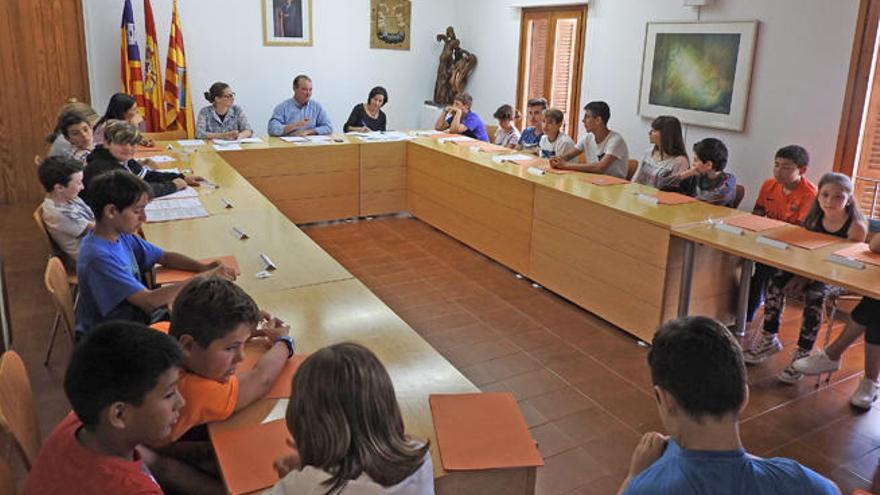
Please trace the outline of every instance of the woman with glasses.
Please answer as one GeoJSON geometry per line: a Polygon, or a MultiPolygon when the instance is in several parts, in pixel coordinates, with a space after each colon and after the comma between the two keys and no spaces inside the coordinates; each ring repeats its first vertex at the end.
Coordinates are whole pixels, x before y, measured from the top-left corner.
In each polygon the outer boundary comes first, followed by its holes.
{"type": "Polygon", "coordinates": [[[252,136],[253,132],[241,107],[234,104],[235,94],[227,83],[215,82],[203,96],[212,104],[203,108],[199,112],[196,124],[196,139],[217,139],[234,140],[246,138],[252,136]]]}

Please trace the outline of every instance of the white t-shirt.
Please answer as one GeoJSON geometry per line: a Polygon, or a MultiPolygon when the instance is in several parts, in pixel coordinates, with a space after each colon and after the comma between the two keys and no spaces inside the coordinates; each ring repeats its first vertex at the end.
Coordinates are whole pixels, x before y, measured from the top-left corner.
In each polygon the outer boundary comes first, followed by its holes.
{"type": "Polygon", "coordinates": [[[551,142],[546,134],[542,135],[539,143],[540,157],[545,158],[550,158],[556,156],[561,156],[575,148],[575,143],[567,134],[560,132],[559,133],[556,140],[551,142]]]}
{"type": "MultiPolygon", "coordinates": [[[[356,479],[349,481],[339,495],[434,495],[434,484],[433,469],[430,454],[426,454],[424,462],[418,470],[398,484],[390,487],[385,487],[375,482],[365,473],[356,479]]],[[[270,495],[324,495],[328,488],[321,483],[330,478],[329,474],[312,466],[307,466],[300,470],[291,471],[270,490],[265,494],[270,495]]]]}
{"type": "Polygon", "coordinates": [[[613,176],[621,178],[626,178],[629,158],[628,148],[624,140],[620,134],[614,131],[609,131],[609,133],[601,143],[595,143],[595,136],[591,133],[584,134],[579,140],[575,147],[580,151],[586,151],[586,157],[587,163],[595,163],[602,159],[607,153],[616,158],[609,166],[604,173],[613,176]]]}
{"type": "Polygon", "coordinates": [[[507,147],[511,144],[516,145],[520,138],[520,133],[515,126],[511,126],[509,132],[499,126],[496,131],[494,137],[494,144],[501,146],[507,147]]]}

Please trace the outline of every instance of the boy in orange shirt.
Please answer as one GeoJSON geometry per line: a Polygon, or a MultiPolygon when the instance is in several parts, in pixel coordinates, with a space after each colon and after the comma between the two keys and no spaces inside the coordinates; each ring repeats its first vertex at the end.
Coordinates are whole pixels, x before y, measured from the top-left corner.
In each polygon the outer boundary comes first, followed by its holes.
{"type": "Polygon", "coordinates": [[[182,493],[200,493],[219,481],[191,468],[203,465],[204,455],[210,452],[209,444],[199,441],[177,441],[193,427],[211,422],[224,420],[263,397],[269,390],[294,351],[293,339],[288,335],[289,329],[280,320],[260,311],[253,299],[234,283],[215,277],[192,279],[174,300],[169,334],[179,342],[184,357],[182,373],[178,385],[181,394],[187,402],[166,440],[176,443],[162,449],[159,456],[151,456],[146,460],[163,486],[182,493]],[[245,344],[254,337],[266,337],[269,348],[250,370],[236,374],[237,365],[243,361],[245,344]]]}
{"type": "MultiPolygon", "coordinates": [[[[790,145],[779,149],[776,153],[774,162],[773,177],[765,181],[761,188],[753,210],[753,214],[763,216],[797,225],[801,224],[817,194],[817,187],[804,175],[809,162],[809,154],[802,146],[790,145]]],[[[754,274],[751,279],[748,304],[747,321],[751,323],[758,308],[763,302],[767,281],[776,269],[756,262],[754,274]]]]}

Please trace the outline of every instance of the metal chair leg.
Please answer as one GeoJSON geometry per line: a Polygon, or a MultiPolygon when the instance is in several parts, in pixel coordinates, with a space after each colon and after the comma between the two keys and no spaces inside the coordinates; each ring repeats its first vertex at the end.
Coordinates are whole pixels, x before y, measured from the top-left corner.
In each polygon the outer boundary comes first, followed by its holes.
{"type": "Polygon", "coordinates": [[[53,326],[51,335],[46,354],[46,357],[44,362],[44,366],[48,366],[54,344],[56,337],[59,325],[61,324],[61,320],[62,316],[60,312],[57,312],[53,326]]]}
{"type": "MultiPolygon", "coordinates": [[[[825,316],[827,320],[827,326],[824,339],[823,349],[827,346],[830,340],[837,309],[837,298],[835,297],[829,301],[829,302],[824,309],[825,316]]],[[[817,378],[816,388],[820,387],[822,383],[822,374],[819,374],[817,378]]],[[[826,376],[825,383],[830,383],[833,372],[828,372],[826,376]]]]}

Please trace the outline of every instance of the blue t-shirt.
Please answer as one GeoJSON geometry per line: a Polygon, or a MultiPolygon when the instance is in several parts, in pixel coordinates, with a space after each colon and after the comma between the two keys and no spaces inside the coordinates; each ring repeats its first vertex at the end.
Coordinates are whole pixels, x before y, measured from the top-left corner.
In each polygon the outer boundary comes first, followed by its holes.
{"type": "Polygon", "coordinates": [[[670,440],[663,455],[648,468],[631,480],[623,495],[655,495],[664,494],[687,495],[705,494],[718,495],[765,495],[787,494],[810,495],[839,495],[840,491],[831,481],[791,459],[779,458],[765,459],[751,456],[743,449],[731,451],[699,451],[682,449],[675,441],[670,440]]]}
{"type": "MultiPolygon", "coordinates": [[[[490,141],[484,124],[478,115],[474,111],[469,111],[460,122],[468,129],[461,134],[466,136],[486,142],[490,141]]],[[[451,123],[452,116],[447,117],[447,123],[451,123]]]]}
{"type": "Polygon", "coordinates": [[[539,146],[541,137],[544,133],[536,134],[536,129],[533,127],[526,127],[521,134],[518,145],[525,149],[534,148],[539,146]]]}
{"type": "Polygon", "coordinates": [[[147,316],[142,310],[127,301],[128,297],[146,288],[141,276],[162,258],[163,250],[134,235],[121,233],[115,243],[89,233],[81,240],[77,262],[77,276],[79,283],[79,299],[76,309],[76,332],[85,332],[100,323],[112,320],[122,320],[146,322],[147,316]]]}

